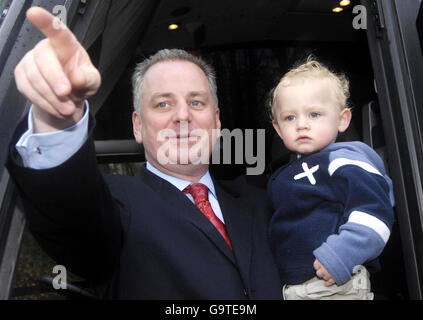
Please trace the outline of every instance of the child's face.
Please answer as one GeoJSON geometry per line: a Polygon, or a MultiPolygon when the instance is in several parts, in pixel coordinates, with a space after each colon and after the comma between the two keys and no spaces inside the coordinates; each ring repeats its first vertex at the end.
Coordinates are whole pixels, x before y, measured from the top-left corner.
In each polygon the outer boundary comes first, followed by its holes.
{"type": "Polygon", "coordinates": [[[275,118],[272,124],[288,149],[299,154],[307,154],[315,152],[322,149],[335,141],[338,133],[346,130],[349,124],[351,117],[351,113],[349,109],[345,108],[341,109],[336,99],[333,87],[333,83],[328,79],[305,79],[295,81],[290,85],[285,87],[281,86],[277,89],[275,103],[275,118]]]}

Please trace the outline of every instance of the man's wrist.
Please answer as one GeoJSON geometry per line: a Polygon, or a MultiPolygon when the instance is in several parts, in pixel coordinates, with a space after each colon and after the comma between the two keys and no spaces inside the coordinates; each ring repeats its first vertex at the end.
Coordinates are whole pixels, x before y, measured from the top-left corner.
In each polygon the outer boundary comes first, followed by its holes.
{"type": "Polygon", "coordinates": [[[85,142],[88,136],[89,108],[88,102],[86,101],[85,113],[81,120],[72,126],[61,130],[56,130],[51,132],[41,133],[34,133],[32,122],[32,106],[28,116],[28,129],[21,137],[15,146],[23,161],[23,166],[35,169],[48,169],[60,165],[71,157],[85,142]]]}
{"type": "Polygon", "coordinates": [[[43,111],[38,107],[33,106],[32,109],[33,131],[34,134],[45,133],[64,130],[73,126],[80,121],[83,117],[85,113],[85,102],[82,102],[82,106],[77,108],[75,112],[72,116],[65,118],[59,118],[43,111]]]}

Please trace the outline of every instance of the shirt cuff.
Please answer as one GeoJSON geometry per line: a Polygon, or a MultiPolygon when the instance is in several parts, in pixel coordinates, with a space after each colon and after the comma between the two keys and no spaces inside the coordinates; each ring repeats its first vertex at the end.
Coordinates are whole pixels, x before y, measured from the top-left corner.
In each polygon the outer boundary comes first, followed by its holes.
{"type": "Polygon", "coordinates": [[[28,129],[21,137],[15,146],[23,161],[23,166],[34,169],[49,169],[60,165],[68,160],[72,155],[76,153],[85,142],[88,137],[89,103],[85,100],[85,112],[83,118],[76,124],[66,129],[53,132],[35,134],[33,131],[33,124],[32,105],[28,115],[28,129]]]}

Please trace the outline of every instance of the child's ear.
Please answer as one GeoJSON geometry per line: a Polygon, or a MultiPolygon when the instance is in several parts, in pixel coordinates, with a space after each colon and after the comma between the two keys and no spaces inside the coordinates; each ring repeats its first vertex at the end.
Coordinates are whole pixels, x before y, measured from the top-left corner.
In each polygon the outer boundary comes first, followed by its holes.
{"type": "Polygon", "coordinates": [[[273,120],[272,123],[275,130],[281,139],[282,139],[280,128],[277,121],[275,120],[273,120]]]}
{"type": "Polygon", "coordinates": [[[350,123],[352,116],[351,110],[348,108],[344,108],[341,112],[340,114],[338,130],[340,132],[344,132],[348,127],[350,123]]]}

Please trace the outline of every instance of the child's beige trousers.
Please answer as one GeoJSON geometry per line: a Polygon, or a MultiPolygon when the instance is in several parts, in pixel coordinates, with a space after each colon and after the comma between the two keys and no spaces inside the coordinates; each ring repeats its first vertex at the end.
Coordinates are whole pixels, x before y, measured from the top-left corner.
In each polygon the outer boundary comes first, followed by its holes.
{"type": "Polygon", "coordinates": [[[283,285],[283,296],[285,300],[373,300],[374,295],[370,290],[370,276],[366,268],[360,265],[355,267],[351,279],[347,282],[339,286],[335,284],[328,287],[324,286],[324,280],[315,277],[299,285],[283,285]]]}

